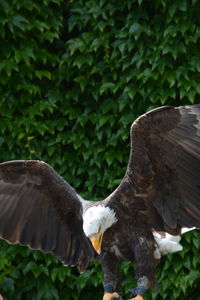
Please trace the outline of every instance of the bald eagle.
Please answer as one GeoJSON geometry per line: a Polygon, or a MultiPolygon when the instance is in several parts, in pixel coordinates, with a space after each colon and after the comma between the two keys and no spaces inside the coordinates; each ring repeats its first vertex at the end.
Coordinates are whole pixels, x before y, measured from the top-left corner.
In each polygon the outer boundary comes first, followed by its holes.
{"type": "Polygon", "coordinates": [[[121,183],[108,197],[101,201],[94,202],[82,199],[72,187],[63,179],[46,162],[30,160],[4,162],[0,164],[0,237],[12,244],[18,243],[34,249],[40,249],[54,254],[66,265],[77,265],[80,270],[84,270],[90,260],[95,258],[100,260],[104,273],[104,293],[103,300],[120,299],[118,260],[127,260],[136,264],[136,272],[137,286],[133,291],[132,299],[143,299],[145,292],[155,284],[155,273],[158,257],[155,252],[159,245],[155,232],[167,233],[174,236],[179,235],[183,227],[191,228],[200,226],[200,104],[182,107],[165,106],[151,111],[143,115],[133,122],[130,133],[131,137],[131,150],[127,170],[121,183]]]}

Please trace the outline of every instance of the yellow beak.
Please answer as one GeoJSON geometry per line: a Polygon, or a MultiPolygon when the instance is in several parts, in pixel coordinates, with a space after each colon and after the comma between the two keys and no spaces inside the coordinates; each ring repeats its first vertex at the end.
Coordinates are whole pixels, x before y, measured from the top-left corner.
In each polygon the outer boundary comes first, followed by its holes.
{"type": "Polygon", "coordinates": [[[101,253],[101,246],[103,238],[103,233],[99,233],[95,236],[90,238],[92,245],[96,252],[99,254],[101,253]]]}

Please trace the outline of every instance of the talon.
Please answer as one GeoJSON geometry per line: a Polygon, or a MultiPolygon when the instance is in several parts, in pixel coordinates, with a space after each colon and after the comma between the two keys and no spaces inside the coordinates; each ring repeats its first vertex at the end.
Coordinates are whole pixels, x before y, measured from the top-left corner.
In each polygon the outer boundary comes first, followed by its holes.
{"type": "Polygon", "coordinates": [[[141,296],[139,295],[135,297],[128,300],[143,300],[145,299],[141,296]]]}
{"type": "Polygon", "coordinates": [[[103,297],[103,300],[116,300],[114,299],[119,300],[121,299],[122,300],[122,299],[118,293],[114,292],[115,293],[105,293],[103,297]]]}

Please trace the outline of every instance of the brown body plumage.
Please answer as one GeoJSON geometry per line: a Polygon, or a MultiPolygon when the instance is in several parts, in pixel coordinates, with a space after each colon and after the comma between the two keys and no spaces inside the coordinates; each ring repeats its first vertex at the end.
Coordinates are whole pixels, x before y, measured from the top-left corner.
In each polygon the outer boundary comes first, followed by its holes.
{"type": "Polygon", "coordinates": [[[78,263],[81,270],[87,266],[88,261],[96,255],[89,241],[83,232],[82,219],[83,212],[93,205],[103,205],[115,211],[118,221],[105,231],[101,251],[100,259],[104,272],[104,291],[112,293],[118,289],[119,281],[119,271],[117,263],[119,259],[136,262],[136,276],[139,288],[148,288],[153,286],[155,282],[155,268],[157,263],[154,257],[155,243],[152,230],[167,232],[174,235],[179,234],[182,227],[200,227],[200,201],[199,197],[200,159],[200,105],[183,107],[162,107],[143,115],[134,122],[131,128],[131,149],[129,163],[125,176],[118,188],[104,200],[97,203],[86,201],[80,198],[72,187],[66,182],[48,165],[39,161],[14,161],[0,164],[0,236],[12,244],[19,243],[33,248],[51,252],[58,257],[66,264],[73,265],[78,263]]]}

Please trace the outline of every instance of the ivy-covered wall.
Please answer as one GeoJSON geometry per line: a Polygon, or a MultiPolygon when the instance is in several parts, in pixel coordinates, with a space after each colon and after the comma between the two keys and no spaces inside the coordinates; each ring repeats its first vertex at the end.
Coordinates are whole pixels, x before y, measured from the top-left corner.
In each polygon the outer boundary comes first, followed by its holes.
{"type": "MultiPolygon", "coordinates": [[[[157,106],[169,104],[175,106],[194,103],[199,103],[200,85],[200,2],[196,0],[156,0],[152,1],[136,0],[117,1],[113,0],[39,0],[1,0],[0,6],[0,161],[16,159],[41,159],[52,165],[83,197],[91,199],[100,199],[105,197],[115,188],[122,178],[126,169],[129,155],[129,129],[132,121],[141,114],[157,106]]],[[[93,263],[90,269],[79,276],[75,268],[64,267],[50,255],[16,246],[10,246],[1,240],[0,247],[0,291],[6,299],[27,299],[98,300],[102,298],[101,269],[97,263],[93,263]]],[[[147,295],[146,300],[158,299],[181,300],[189,298],[193,300],[199,300],[200,272],[200,236],[198,232],[186,234],[183,242],[185,251],[163,258],[158,269],[158,289],[147,295]]],[[[123,288],[127,298],[129,288],[133,286],[134,266],[126,262],[122,264],[123,278],[123,288]]]]}

